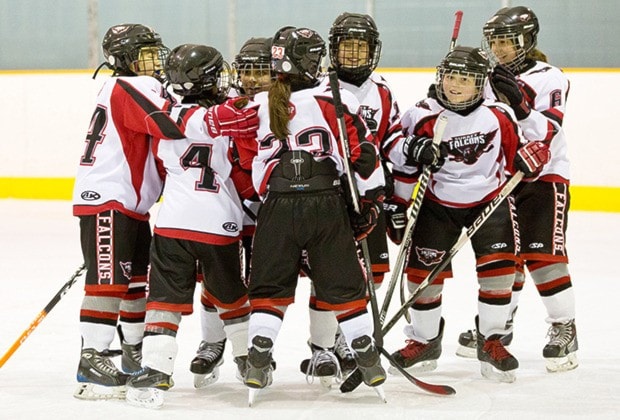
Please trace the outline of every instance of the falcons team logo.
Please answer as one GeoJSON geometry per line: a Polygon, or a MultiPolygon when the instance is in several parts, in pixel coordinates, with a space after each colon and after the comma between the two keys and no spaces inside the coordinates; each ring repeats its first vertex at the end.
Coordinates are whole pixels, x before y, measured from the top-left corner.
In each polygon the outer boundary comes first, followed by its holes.
{"type": "Polygon", "coordinates": [[[378,124],[376,120],[375,121],[375,116],[379,109],[373,109],[363,104],[360,108],[360,114],[373,134],[375,134],[378,128],[378,124]]]}
{"type": "Polygon", "coordinates": [[[453,156],[450,160],[458,162],[462,162],[468,165],[471,165],[476,163],[481,155],[490,151],[495,147],[491,144],[497,133],[497,129],[488,133],[482,133],[478,132],[451,138],[448,143],[449,149],[449,154],[453,156]]]}
{"type": "Polygon", "coordinates": [[[313,31],[309,29],[300,29],[296,31],[296,33],[305,38],[310,38],[314,35],[314,31],[313,31]]]}
{"type": "Polygon", "coordinates": [[[418,260],[427,266],[432,266],[440,263],[444,256],[447,251],[441,251],[434,249],[415,247],[418,260]]]}
{"type": "Polygon", "coordinates": [[[431,109],[429,105],[426,101],[427,100],[421,100],[415,104],[415,107],[421,108],[426,110],[430,111],[431,109]]]}
{"type": "Polygon", "coordinates": [[[119,264],[122,270],[124,276],[129,280],[131,280],[132,270],[132,262],[119,262],[119,264]]]}

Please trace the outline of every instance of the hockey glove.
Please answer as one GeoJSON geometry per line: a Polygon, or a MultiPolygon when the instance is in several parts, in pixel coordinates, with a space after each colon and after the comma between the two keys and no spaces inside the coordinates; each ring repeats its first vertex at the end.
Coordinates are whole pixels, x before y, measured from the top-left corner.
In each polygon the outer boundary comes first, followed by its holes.
{"type": "Polygon", "coordinates": [[[528,117],[531,111],[530,107],[525,99],[525,97],[514,74],[506,67],[502,65],[497,65],[493,70],[490,77],[490,84],[496,96],[503,102],[509,104],[518,120],[522,120],[528,117]]]}
{"type": "Polygon", "coordinates": [[[437,93],[436,83],[432,83],[429,87],[427,93],[427,97],[429,98],[436,99],[438,98],[437,93]]]}
{"type": "Polygon", "coordinates": [[[548,146],[541,142],[533,141],[524,145],[517,151],[514,163],[516,168],[524,173],[526,178],[531,178],[536,176],[542,169],[545,164],[550,161],[551,155],[548,146]]]}
{"type": "Polygon", "coordinates": [[[424,165],[430,165],[433,172],[439,170],[444,163],[447,156],[447,146],[441,143],[438,148],[438,157],[435,153],[432,142],[432,139],[424,136],[410,136],[405,139],[403,149],[403,153],[405,156],[407,165],[415,166],[419,164],[424,165]]]}
{"type": "Polygon", "coordinates": [[[355,238],[358,241],[365,239],[371,232],[377,224],[384,197],[384,192],[383,187],[371,190],[366,192],[365,196],[360,199],[359,207],[360,211],[359,213],[351,212],[350,219],[355,238]]]}
{"type": "Polygon", "coordinates": [[[386,227],[388,236],[396,245],[400,245],[402,241],[407,223],[407,207],[405,203],[397,198],[395,197],[390,200],[383,203],[383,207],[386,217],[386,227]]]}
{"type": "Polygon", "coordinates": [[[236,97],[228,100],[221,104],[210,107],[207,111],[205,117],[205,122],[208,133],[211,137],[226,136],[242,139],[256,139],[259,122],[256,108],[243,108],[248,104],[248,99],[244,97],[236,97]]]}

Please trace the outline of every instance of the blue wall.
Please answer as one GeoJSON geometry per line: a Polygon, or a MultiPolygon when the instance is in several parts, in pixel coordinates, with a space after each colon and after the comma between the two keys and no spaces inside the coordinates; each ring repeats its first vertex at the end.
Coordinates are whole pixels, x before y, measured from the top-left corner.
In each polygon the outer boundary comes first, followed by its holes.
{"type": "MultiPolygon", "coordinates": [[[[270,36],[283,25],[305,26],[317,30],[326,38],[333,19],[343,11],[364,12],[371,5],[384,45],[380,67],[435,67],[448,48],[455,11],[461,9],[464,13],[459,43],[479,46],[482,24],[504,4],[529,6],[535,11],[541,24],[539,46],[548,56],[551,62],[561,67],[620,67],[620,2],[616,0],[532,0],[521,2],[502,0],[448,0],[442,1],[416,0],[199,0],[99,0],[94,2],[97,6],[97,46],[108,27],[120,23],[143,23],[151,26],[162,35],[165,44],[171,48],[182,43],[203,43],[216,47],[229,59],[245,40],[252,36],[270,36]],[[231,4],[236,4],[236,12],[231,14],[231,4]]],[[[0,0],[0,69],[88,69],[88,0],[0,0]]]]}

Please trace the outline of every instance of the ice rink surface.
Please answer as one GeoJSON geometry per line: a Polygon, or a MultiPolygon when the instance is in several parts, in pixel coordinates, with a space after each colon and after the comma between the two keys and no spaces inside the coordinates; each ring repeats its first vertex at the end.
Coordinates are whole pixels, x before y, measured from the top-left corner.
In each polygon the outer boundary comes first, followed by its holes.
{"type": "MultiPolygon", "coordinates": [[[[620,407],[620,339],[618,335],[620,286],[617,266],[620,214],[604,213],[570,212],[568,229],[568,245],[571,274],[576,293],[580,365],[575,371],[552,374],[546,372],[541,352],[546,340],[545,310],[531,280],[526,281],[515,323],[515,338],[510,349],[520,362],[515,384],[498,383],[482,378],[478,361],[456,357],[458,332],[472,328],[476,307],[477,287],[472,253],[468,245],[454,258],[455,278],[445,283],[442,314],[446,320],[442,354],[436,371],[418,375],[423,381],[450,385],[457,390],[456,396],[444,397],[427,394],[401,377],[390,375],[384,386],[388,402],[383,404],[373,391],[363,385],[351,394],[341,394],[336,386],[327,391],[317,382],[308,384],[299,369],[300,360],[309,357],[307,301],[309,288],[307,280],[300,280],[295,303],[289,308],[273,354],[277,364],[273,385],[262,392],[252,408],[247,407],[247,388],[234,378],[235,367],[228,347],[219,382],[206,389],[194,390],[189,364],[200,341],[198,312],[183,319],[178,336],[179,351],[174,378],[176,385],[167,393],[164,407],[157,411],[128,406],[124,401],[81,401],[72,397],[80,348],[78,316],[82,296],[83,276],[71,289],[0,370],[0,418],[97,420],[102,419],[243,419],[250,420],[309,419],[316,420],[391,419],[618,419],[620,407]]],[[[81,264],[78,219],[71,216],[71,203],[67,201],[0,200],[0,281],[3,289],[0,313],[0,354],[4,354],[81,264]]],[[[391,352],[403,346],[402,321],[385,337],[385,347],[391,352]]],[[[396,295],[390,308],[391,314],[400,304],[396,295]]],[[[381,305],[386,286],[376,291],[381,305]]],[[[393,246],[391,256],[394,261],[397,248],[393,246]]]]}

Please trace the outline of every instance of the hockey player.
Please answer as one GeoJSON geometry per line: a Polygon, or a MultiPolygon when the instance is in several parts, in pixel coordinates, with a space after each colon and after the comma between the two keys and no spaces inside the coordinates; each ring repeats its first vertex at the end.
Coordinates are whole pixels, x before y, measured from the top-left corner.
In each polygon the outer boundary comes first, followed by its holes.
{"type": "MultiPolygon", "coordinates": [[[[422,203],[413,233],[408,264],[406,270],[409,288],[412,293],[453,245],[464,227],[468,227],[495,196],[506,180],[506,171],[513,173],[517,168],[530,176],[548,160],[548,149],[543,144],[536,142],[520,146],[521,137],[510,110],[503,104],[494,102],[484,103],[483,95],[489,64],[486,55],[481,49],[457,46],[441,62],[437,69],[436,84],[436,98],[426,98],[407,111],[402,118],[403,127],[408,137],[400,141],[389,151],[391,160],[403,173],[412,172],[406,167],[432,165],[433,174],[422,203]],[[435,124],[440,115],[447,115],[448,121],[439,149],[440,155],[436,157],[432,142],[435,124]]],[[[515,231],[512,199],[501,203],[471,239],[479,285],[478,304],[478,358],[483,376],[509,382],[513,382],[518,360],[506,350],[500,339],[508,314],[512,282],[514,278],[518,237],[515,231]]],[[[441,316],[442,291],[444,280],[452,275],[449,264],[413,304],[410,310],[412,323],[403,329],[408,338],[406,346],[392,354],[395,361],[408,370],[422,371],[435,369],[440,355],[444,321],[441,316]]],[[[402,191],[398,185],[395,191],[402,191]]]]}
{"type": "MultiPolygon", "coordinates": [[[[240,199],[232,178],[234,174],[228,138],[204,134],[202,123],[208,107],[225,102],[230,84],[230,69],[220,53],[214,48],[202,45],[184,44],[173,49],[165,65],[166,75],[174,93],[181,96],[183,104],[198,104],[206,108],[194,111],[186,123],[186,139],[174,141],[155,139],[153,145],[154,153],[166,171],[164,198],[155,223],[150,256],[149,290],[143,350],[142,370],[131,376],[127,383],[127,401],[138,406],[157,407],[163,405],[163,392],[172,386],[171,378],[177,353],[176,334],[183,315],[191,314],[196,282],[195,273],[197,260],[203,272],[202,291],[214,303],[224,324],[225,337],[232,343],[233,356],[239,368],[239,376],[243,377],[247,355],[247,328],[250,310],[246,289],[242,278],[239,252],[242,211],[240,199]]],[[[180,117],[187,111],[175,109],[172,116],[180,117]]]]}
{"type": "Polygon", "coordinates": [[[256,391],[272,383],[272,351],[288,305],[293,302],[302,253],[305,249],[311,265],[317,308],[334,311],[348,345],[352,348],[366,384],[377,388],[385,381],[385,374],[372,339],[372,324],[366,307],[364,274],[358,260],[354,237],[363,238],[375,227],[378,208],[382,205],[384,176],[369,132],[357,113],[359,105],[352,94],[342,91],[347,129],[356,184],[362,197],[360,214],[351,219],[340,186],[340,177],[343,173],[343,153],[338,143],[339,135],[332,95],[319,79],[321,61],[325,53],[325,43],[315,31],[305,28],[284,27],[274,36],[272,50],[272,67],[277,77],[267,93],[256,94],[255,100],[259,107],[258,153],[253,162],[252,175],[255,188],[264,199],[258,217],[252,253],[252,268],[248,291],[252,307],[249,330],[248,367],[244,382],[250,389],[250,405],[253,401],[256,391]]]}
{"type": "MultiPolygon", "coordinates": [[[[238,94],[253,100],[255,95],[268,90],[273,80],[273,73],[271,69],[271,52],[272,38],[249,38],[240,49],[233,62],[234,76],[234,85],[238,94]]],[[[244,209],[243,240],[245,263],[245,277],[249,278],[252,240],[254,234],[256,218],[260,201],[257,195],[244,201],[244,209]]],[[[256,153],[256,145],[255,141],[243,142],[236,140],[234,144],[241,168],[250,174],[253,157],[256,153]]]]}
{"type": "MultiPolygon", "coordinates": [[[[354,94],[360,104],[360,113],[373,135],[375,144],[379,149],[390,144],[401,136],[400,114],[397,104],[389,87],[385,80],[374,72],[379,62],[381,53],[381,43],[375,22],[370,15],[344,12],[334,20],[329,33],[329,53],[332,69],[337,73],[341,87],[354,94]]],[[[333,312],[317,310],[314,293],[312,289],[310,303],[310,346],[313,352],[311,359],[302,363],[302,372],[308,374],[312,373],[323,378],[335,375],[338,370],[333,355],[334,349],[344,377],[355,368],[354,359],[341,334],[337,332],[334,344],[334,334],[338,328],[333,312]]],[[[380,212],[377,226],[369,235],[367,239],[370,255],[373,278],[378,288],[389,269],[388,247],[386,233],[386,215],[382,208],[380,212]]],[[[391,187],[391,175],[384,159],[381,158],[386,176],[386,204],[390,210],[389,215],[397,222],[396,228],[406,225],[404,203],[392,201],[391,187]]],[[[388,224],[388,232],[395,233],[394,225],[391,217],[388,224]]]]}
{"type": "MultiPolygon", "coordinates": [[[[202,334],[202,340],[198,348],[196,356],[190,364],[190,371],[194,373],[194,384],[196,388],[202,388],[216,382],[219,377],[219,366],[222,366],[226,339],[224,325],[214,305],[207,294],[201,293],[200,315],[202,334]]],[[[271,70],[271,38],[250,38],[243,45],[233,61],[233,85],[239,95],[253,99],[255,94],[268,89],[272,81],[271,70]]],[[[247,193],[248,198],[243,199],[242,206],[244,211],[243,216],[242,242],[244,250],[244,278],[248,279],[249,275],[252,239],[254,233],[256,216],[260,202],[253,189],[252,185],[247,193]]],[[[250,177],[252,160],[255,154],[256,143],[254,139],[249,139],[248,143],[238,139],[233,145],[235,164],[234,169],[245,172],[250,177]]]]}
{"type": "MultiPolygon", "coordinates": [[[[119,371],[108,355],[118,322],[123,355],[121,365],[125,372],[135,371],[140,367],[145,308],[145,289],[150,239],[149,210],[160,195],[162,184],[150,148],[150,136],[172,139],[184,138],[183,128],[168,116],[172,105],[161,83],[163,62],[170,51],[162,44],[161,37],[149,27],[139,24],[122,24],[109,28],[102,41],[105,64],[115,72],[105,83],[100,91],[86,138],[86,146],[79,165],[73,195],[73,213],[80,221],[82,251],[87,269],[84,298],[80,310],[81,355],[77,373],[78,387],[74,395],[82,399],[124,398],[125,385],[128,375],[119,371]]],[[[204,125],[206,130],[223,134],[251,135],[255,128],[256,111],[219,106],[212,108],[204,125]]]]}
{"type": "MultiPolygon", "coordinates": [[[[546,56],[536,49],[539,26],[538,19],[531,9],[521,6],[502,8],[487,21],[483,29],[484,40],[499,63],[491,75],[488,96],[497,96],[513,108],[526,140],[541,141],[550,146],[552,159],[535,178],[522,183],[514,192],[522,244],[522,248],[512,295],[510,317],[507,323],[506,342],[510,343],[512,336],[512,324],[525,278],[524,265],[528,269],[547,311],[546,321],[550,323],[548,334],[549,340],[543,349],[547,370],[551,372],[570,370],[579,366],[576,354],[578,347],[575,323],[575,298],[568,267],[568,258],[565,244],[568,212],[570,203],[569,182],[569,167],[566,138],[562,126],[569,87],[569,82],[561,70],[547,63],[546,56]]],[[[468,356],[476,349],[476,329],[460,334],[458,355],[468,356]]]]}

